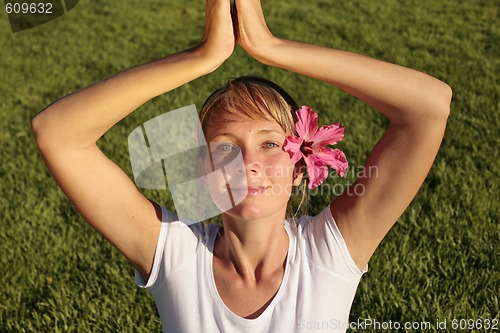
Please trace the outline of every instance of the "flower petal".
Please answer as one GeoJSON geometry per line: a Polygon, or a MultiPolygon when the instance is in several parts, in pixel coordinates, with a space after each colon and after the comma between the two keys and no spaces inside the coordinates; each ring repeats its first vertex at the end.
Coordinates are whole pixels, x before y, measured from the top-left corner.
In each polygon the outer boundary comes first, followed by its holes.
{"type": "Polygon", "coordinates": [[[314,156],[320,161],[325,164],[331,166],[335,170],[336,170],[339,176],[343,177],[348,167],[348,163],[346,158],[344,154],[341,150],[337,149],[327,148],[322,149],[314,152],[314,156]]]}
{"type": "Polygon", "coordinates": [[[296,123],[296,130],[299,136],[306,141],[317,132],[318,128],[318,117],[316,113],[308,106],[304,105],[299,109],[296,112],[298,119],[296,123]]]}
{"type": "Polygon", "coordinates": [[[328,167],[321,162],[317,157],[313,155],[309,155],[309,156],[304,158],[307,166],[307,170],[309,178],[308,188],[313,189],[320,185],[327,178],[328,174],[328,167]]]}
{"type": "Polygon", "coordinates": [[[300,149],[303,142],[303,139],[293,136],[288,136],[285,140],[283,147],[283,150],[289,154],[291,159],[294,164],[298,162],[303,156],[303,154],[300,149]]]}
{"type": "Polygon", "coordinates": [[[344,135],[344,128],[340,122],[332,125],[325,125],[320,128],[308,141],[314,141],[313,146],[324,146],[329,144],[331,145],[335,144],[339,142],[343,139],[344,135]]]}

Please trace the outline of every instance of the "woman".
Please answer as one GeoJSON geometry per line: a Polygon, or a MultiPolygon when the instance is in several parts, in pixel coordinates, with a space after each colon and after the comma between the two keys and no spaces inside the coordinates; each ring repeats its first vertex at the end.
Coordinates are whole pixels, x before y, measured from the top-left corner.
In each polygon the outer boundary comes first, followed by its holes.
{"type": "Polygon", "coordinates": [[[37,144],[50,171],[69,199],[92,226],[115,246],[136,268],[139,281],[149,287],[154,296],[165,330],[171,332],[283,332],[306,331],[317,323],[330,322],[325,331],[345,331],[350,307],[359,279],[375,249],[412,200],[426,176],[436,155],[444,133],[451,99],[451,90],[446,84],[423,73],[348,52],[281,39],[273,36],[267,27],[259,0],[235,0],[236,11],[231,15],[230,0],[207,0],[205,33],[198,47],[133,68],[68,96],[49,106],[33,119],[32,125],[37,144]],[[211,123],[208,117],[205,135],[208,142],[240,149],[244,162],[242,172],[246,177],[245,199],[234,208],[222,214],[223,228],[197,224],[185,226],[171,213],[143,196],[121,169],[103,155],[95,142],[112,126],[148,100],[213,71],[232,55],[236,42],[258,61],[327,82],[359,98],[382,112],[390,121],[390,126],[368,156],[364,168],[377,168],[377,176],[357,179],[357,184],[364,187],[363,195],[342,194],[316,217],[307,217],[283,223],[290,191],[275,192],[299,184],[303,177],[284,148],[285,139],[292,134],[270,116],[259,119],[233,118],[211,123]],[[278,176],[277,169],[288,170],[278,176]]]}

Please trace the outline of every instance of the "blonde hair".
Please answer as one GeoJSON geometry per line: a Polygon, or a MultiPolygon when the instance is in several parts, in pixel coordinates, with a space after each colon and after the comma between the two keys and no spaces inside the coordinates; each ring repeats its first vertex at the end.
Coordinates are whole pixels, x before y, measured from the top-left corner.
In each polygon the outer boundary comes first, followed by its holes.
{"type": "MultiPolygon", "coordinates": [[[[297,117],[294,111],[299,108],[293,99],[286,91],[276,84],[269,80],[253,76],[244,76],[230,80],[221,88],[217,90],[209,96],[202,107],[200,114],[200,120],[203,132],[206,133],[208,127],[215,123],[232,121],[244,119],[257,120],[255,121],[265,120],[276,121],[287,135],[295,135],[295,125],[297,117]]],[[[304,176],[303,180],[297,191],[302,194],[299,202],[292,196],[287,209],[287,217],[294,217],[299,213],[304,214],[307,209],[307,188],[304,176]],[[293,206],[297,206],[296,210],[293,206]],[[289,214],[294,211],[295,213],[289,214]]],[[[298,172],[302,165],[297,165],[295,172],[298,172]]]]}

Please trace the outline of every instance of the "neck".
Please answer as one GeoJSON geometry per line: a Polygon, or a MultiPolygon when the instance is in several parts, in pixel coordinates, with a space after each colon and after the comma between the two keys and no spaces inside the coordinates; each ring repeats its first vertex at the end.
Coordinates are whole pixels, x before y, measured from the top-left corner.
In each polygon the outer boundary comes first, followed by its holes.
{"type": "Polygon", "coordinates": [[[239,220],[233,218],[227,215],[223,215],[223,222],[224,228],[219,238],[216,243],[216,249],[214,249],[214,253],[228,264],[233,266],[235,271],[244,279],[253,280],[257,282],[262,279],[283,270],[285,261],[288,251],[288,235],[283,225],[284,217],[263,219],[247,221],[239,220]]]}

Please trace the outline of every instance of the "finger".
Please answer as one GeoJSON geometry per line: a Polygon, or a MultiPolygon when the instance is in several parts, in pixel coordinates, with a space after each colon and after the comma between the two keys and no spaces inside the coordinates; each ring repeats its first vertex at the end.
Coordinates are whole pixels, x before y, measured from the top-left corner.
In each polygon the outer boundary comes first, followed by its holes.
{"type": "Polygon", "coordinates": [[[231,16],[233,25],[234,35],[236,40],[238,40],[239,32],[239,27],[238,12],[236,4],[236,2],[233,2],[231,6],[231,16]]]}

